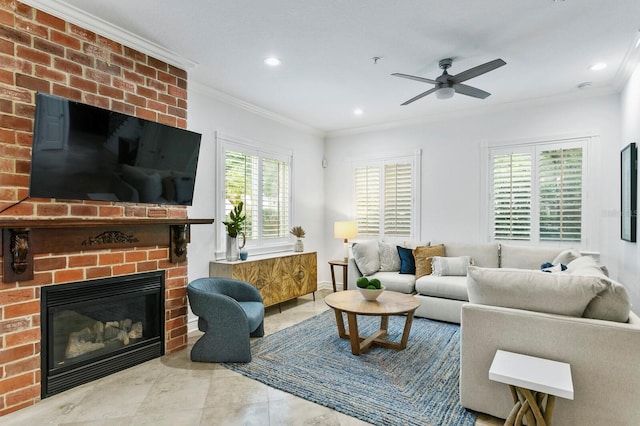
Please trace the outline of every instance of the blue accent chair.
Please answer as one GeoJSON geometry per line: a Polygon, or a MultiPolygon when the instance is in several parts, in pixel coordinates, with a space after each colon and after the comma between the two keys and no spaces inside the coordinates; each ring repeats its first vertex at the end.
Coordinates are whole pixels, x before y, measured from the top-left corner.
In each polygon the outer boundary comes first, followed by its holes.
{"type": "Polygon", "coordinates": [[[198,328],[205,333],[194,345],[191,351],[191,360],[199,362],[251,362],[250,337],[260,337],[264,335],[264,307],[262,297],[257,289],[244,281],[218,277],[214,278],[199,278],[188,284],[187,291],[190,307],[194,314],[198,316],[198,328]]]}

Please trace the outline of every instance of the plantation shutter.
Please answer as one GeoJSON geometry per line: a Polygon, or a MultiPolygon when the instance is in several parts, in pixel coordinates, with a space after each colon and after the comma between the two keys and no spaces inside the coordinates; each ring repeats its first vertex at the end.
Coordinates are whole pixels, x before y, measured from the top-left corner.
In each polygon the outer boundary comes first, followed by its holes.
{"type": "Polygon", "coordinates": [[[401,164],[386,164],[384,167],[384,234],[387,236],[410,236],[412,222],[411,218],[412,208],[412,180],[413,172],[411,163],[405,163],[401,164]]]}
{"type": "Polygon", "coordinates": [[[540,228],[540,241],[581,241],[582,219],[582,147],[566,149],[558,149],[541,151],[539,157],[540,228]]]}
{"type": "Polygon", "coordinates": [[[371,165],[367,166],[357,167],[355,171],[355,191],[356,213],[356,220],[358,224],[358,235],[367,236],[373,236],[380,235],[380,212],[381,196],[380,192],[381,184],[381,170],[379,165],[371,165]]]}
{"type": "Polygon", "coordinates": [[[287,162],[269,158],[262,158],[262,206],[263,238],[267,239],[276,238],[280,238],[288,236],[289,228],[289,216],[290,212],[289,199],[289,165],[287,162]]]}
{"type": "Polygon", "coordinates": [[[241,200],[244,204],[244,211],[246,215],[243,232],[245,232],[247,239],[257,238],[258,223],[257,223],[259,199],[259,185],[258,156],[236,151],[227,150],[225,153],[225,218],[236,204],[241,200]]]}
{"type": "Polygon", "coordinates": [[[495,154],[493,158],[493,217],[494,239],[527,240],[531,239],[531,205],[532,189],[531,185],[532,157],[530,152],[517,153],[495,154]]]}

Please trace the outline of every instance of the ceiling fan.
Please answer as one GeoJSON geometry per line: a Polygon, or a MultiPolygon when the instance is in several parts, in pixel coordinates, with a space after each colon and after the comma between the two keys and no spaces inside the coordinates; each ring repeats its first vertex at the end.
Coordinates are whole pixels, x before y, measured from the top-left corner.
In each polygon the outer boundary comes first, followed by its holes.
{"type": "Polygon", "coordinates": [[[433,84],[436,86],[412,98],[401,104],[402,106],[407,105],[425,96],[435,92],[438,99],[447,99],[453,96],[454,92],[477,98],[484,99],[490,95],[490,93],[461,83],[468,80],[498,68],[507,64],[500,58],[472,68],[455,75],[448,74],[447,69],[451,67],[453,60],[450,58],[439,60],[439,66],[444,72],[434,80],[416,76],[399,73],[394,73],[390,75],[433,84]]]}

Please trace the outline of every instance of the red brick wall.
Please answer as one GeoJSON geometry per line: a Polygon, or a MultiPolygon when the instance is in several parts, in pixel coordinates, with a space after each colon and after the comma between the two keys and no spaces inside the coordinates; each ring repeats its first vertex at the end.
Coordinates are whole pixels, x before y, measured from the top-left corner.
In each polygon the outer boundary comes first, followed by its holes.
{"type": "MultiPolygon", "coordinates": [[[[187,83],[185,71],[58,18],[15,1],[0,0],[0,210],[18,203],[1,214],[0,218],[42,218],[79,217],[83,218],[162,217],[183,218],[187,216],[185,207],[150,206],[101,202],[75,202],[34,199],[18,202],[27,196],[36,92],[44,92],[186,129],[187,83]]],[[[33,404],[40,399],[40,286],[162,269],[166,270],[166,352],[170,353],[186,347],[187,321],[186,291],[187,263],[171,264],[167,247],[138,247],[134,249],[93,251],[78,253],[36,255],[34,262],[34,279],[30,281],[0,284],[0,416],[33,404]]]]}

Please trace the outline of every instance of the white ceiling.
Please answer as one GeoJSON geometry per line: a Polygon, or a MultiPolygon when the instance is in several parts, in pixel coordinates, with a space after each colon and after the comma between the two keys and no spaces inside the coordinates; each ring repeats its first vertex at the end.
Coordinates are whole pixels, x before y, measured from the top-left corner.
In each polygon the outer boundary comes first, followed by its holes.
{"type": "MultiPolygon", "coordinates": [[[[250,104],[322,131],[334,131],[452,113],[508,103],[555,97],[579,96],[620,90],[640,55],[635,46],[640,37],[640,0],[634,0],[394,0],[235,0],[231,1],[213,0],[68,0],[56,2],[56,11],[68,11],[76,21],[98,18],[175,54],[194,66],[188,70],[190,79],[250,104]],[[505,60],[507,65],[465,83],[492,93],[485,101],[457,94],[450,100],[439,100],[433,94],[406,106],[399,105],[432,85],[391,76],[395,71],[434,79],[441,74],[437,61],[449,57],[454,59],[450,75],[498,58],[505,60]],[[262,60],[271,55],[279,57],[283,63],[277,68],[267,67],[262,60]],[[597,72],[589,70],[590,65],[600,61],[608,63],[607,69],[597,72]],[[589,89],[576,88],[582,82],[593,82],[589,89]],[[362,116],[352,114],[356,106],[365,110],[362,116]],[[375,65],[372,57],[382,58],[375,65]]],[[[29,0],[25,3],[45,4],[50,2],[29,0]]]]}

